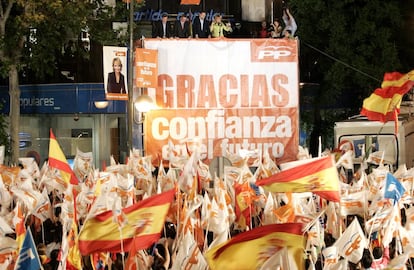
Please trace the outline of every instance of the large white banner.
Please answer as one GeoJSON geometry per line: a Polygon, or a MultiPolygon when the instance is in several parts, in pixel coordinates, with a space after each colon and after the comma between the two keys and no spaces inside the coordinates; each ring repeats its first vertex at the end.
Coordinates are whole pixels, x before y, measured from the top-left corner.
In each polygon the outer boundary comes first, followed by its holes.
{"type": "Polygon", "coordinates": [[[155,99],[159,109],[147,113],[145,127],[145,150],[155,158],[161,153],[164,160],[168,160],[168,141],[172,142],[177,150],[184,152],[193,143],[200,145],[203,152],[203,158],[210,160],[215,157],[224,155],[228,152],[233,153],[255,151],[261,153],[268,151],[270,156],[279,161],[288,161],[296,159],[298,144],[298,45],[296,40],[266,39],[219,39],[199,40],[177,39],[166,40],[154,39],[146,39],[145,48],[158,50],[158,88],[148,88],[148,94],[155,99]]]}

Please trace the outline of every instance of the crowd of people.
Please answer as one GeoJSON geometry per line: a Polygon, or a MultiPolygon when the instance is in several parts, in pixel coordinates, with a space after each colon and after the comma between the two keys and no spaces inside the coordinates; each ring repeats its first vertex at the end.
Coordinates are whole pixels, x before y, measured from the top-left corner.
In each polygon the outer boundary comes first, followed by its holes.
{"type": "Polygon", "coordinates": [[[160,20],[153,23],[152,28],[152,38],[212,38],[229,37],[238,38],[242,37],[259,38],[286,38],[290,39],[294,38],[297,29],[297,25],[295,20],[289,9],[284,8],[282,18],[275,18],[272,22],[268,23],[264,20],[261,24],[260,29],[249,31],[242,29],[242,24],[239,22],[232,22],[229,20],[224,20],[222,14],[218,13],[214,14],[212,21],[208,21],[206,15],[206,11],[202,11],[192,19],[184,13],[180,14],[178,20],[170,21],[168,13],[163,13],[160,20]]]}
{"type": "MultiPolygon", "coordinates": [[[[103,171],[93,170],[91,156],[78,151],[73,169],[79,180],[76,209],[79,220],[83,220],[94,211],[112,210],[118,198],[122,198],[122,206],[127,207],[143,199],[144,190],[148,196],[169,190],[177,184],[181,190],[181,201],[177,197],[170,208],[186,214],[190,219],[187,224],[174,210],[167,218],[159,241],[146,250],[139,252],[140,269],[179,269],[185,263],[192,269],[209,269],[204,255],[216,242],[222,234],[229,238],[244,232],[247,225],[251,230],[269,224],[286,223],[299,218],[304,225],[313,224],[304,234],[306,245],[304,255],[307,269],[385,269],[394,259],[409,254],[412,240],[411,232],[414,224],[414,212],[411,206],[414,172],[402,166],[392,173],[405,188],[404,192],[394,199],[385,198],[385,192],[389,190],[387,176],[392,170],[387,166],[379,164],[364,171],[351,169],[354,165],[349,160],[352,154],[349,150],[336,156],[336,166],[339,172],[341,202],[324,201],[309,194],[305,194],[265,193],[257,186],[246,186],[242,192],[236,190],[236,181],[254,181],[280,172],[279,167],[265,155],[253,164],[257,169],[253,171],[246,166],[246,160],[237,155],[226,155],[232,165],[231,170],[226,170],[222,179],[212,179],[207,165],[191,161],[191,157],[171,156],[171,166],[176,169],[165,170],[162,165],[156,169],[152,166],[150,157],[142,157],[132,153],[126,165],[113,162],[103,171]],[[337,250],[341,235],[345,235],[353,220],[357,220],[365,235],[348,248],[346,253],[364,246],[363,256],[353,263],[331,250],[337,250]],[[191,200],[182,199],[189,195],[185,183],[185,175],[189,175],[188,163],[196,167],[199,188],[198,195],[191,200]],[[240,217],[244,214],[237,214],[237,200],[244,200],[251,208],[243,226],[240,217]],[[193,262],[189,262],[189,252],[194,255],[193,262]],[[100,202],[105,202],[106,208],[101,210],[100,202]],[[236,200],[237,193],[245,195],[236,200]],[[193,233],[184,234],[185,229],[193,233]],[[288,208],[294,211],[289,214],[288,208]],[[186,242],[187,235],[191,239],[186,242]]],[[[31,229],[44,269],[58,270],[64,261],[62,254],[68,248],[65,242],[71,240],[69,229],[72,220],[70,207],[72,203],[68,198],[66,188],[54,178],[56,172],[44,165],[41,170],[29,168],[28,164],[37,165],[30,159],[15,169],[2,167],[0,197],[1,208],[5,220],[16,219],[14,211],[8,212],[12,205],[24,205],[26,226],[31,229]],[[31,198],[42,196],[46,189],[50,193],[47,200],[54,210],[52,215],[42,221],[36,213],[38,208],[31,198]]],[[[102,253],[82,257],[82,269],[125,269],[128,254],[112,253],[102,253]]],[[[299,151],[298,160],[305,160],[311,158],[306,151],[299,151]]],[[[10,253],[4,254],[0,248],[0,267],[10,253]]],[[[405,258],[406,267],[392,269],[413,269],[410,259],[405,258]]],[[[6,237],[2,236],[1,244],[5,244],[6,237]]],[[[334,155],[327,151],[321,155],[334,155]]]]}

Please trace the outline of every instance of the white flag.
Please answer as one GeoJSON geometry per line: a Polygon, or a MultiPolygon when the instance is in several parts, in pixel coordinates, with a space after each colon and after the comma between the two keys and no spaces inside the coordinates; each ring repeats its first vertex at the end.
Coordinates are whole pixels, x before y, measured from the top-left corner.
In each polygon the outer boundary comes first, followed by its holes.
{"type": "Polygon", "coordinates": [[[367,240],[356,217],[352,222],[347,228],[339,239],[335,242],[334,246],[338,247],[338,252],[339,254],[353,263],[358,263],[362,256],[364,248],[367,246],[367,240]]]}

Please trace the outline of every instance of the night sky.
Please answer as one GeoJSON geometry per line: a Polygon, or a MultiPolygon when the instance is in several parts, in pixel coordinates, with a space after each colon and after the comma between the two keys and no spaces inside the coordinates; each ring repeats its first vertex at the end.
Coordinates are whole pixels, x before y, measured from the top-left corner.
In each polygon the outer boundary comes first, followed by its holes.
{"type": "Polygon", "coordinates": [[[400,48],[400,58],[405,67],[409,69],[400,71],[403,72],[407,72],[414,69],[414,0],[401,0],[402,9],[403,23],[401,30],[400,29],[401,34],[400,36],[401,38],[399,46],[400,48]]]}

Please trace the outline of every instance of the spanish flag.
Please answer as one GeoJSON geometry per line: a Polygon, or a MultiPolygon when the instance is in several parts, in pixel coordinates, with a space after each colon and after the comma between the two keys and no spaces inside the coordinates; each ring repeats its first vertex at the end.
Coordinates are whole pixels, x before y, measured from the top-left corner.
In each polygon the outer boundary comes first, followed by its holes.
{"type": "Polygon", "coordinates": [[[159,239],[161,230],[164,226],[165,219],[175,194],[175,188],[166,192],[152,196],[135,204],[123,209],[127,222],[122,228],[122,234],[117,223],[113,222],[113,213],[111,209],[85,221],[79,235],[79,249],[82,255],[86,255],[98,252],[121,252],[121,240],[123,244],[124,251],[146,249],[159,239]]]}
{"type": "Polygon", "coordinates": [[[235,205],[236,223],[244,230],[247,226],[251,227],[251,215],[254,208],[252,204],[255,197],[255,193],[250,186],[248,181],[241,184],[234,182],[235,198],[235,205]]]}
{"type": "Polygon", "coordinates": [[[288,258],[293,269],[304,269],[303,255],[305,243],[305,239],[302,232],[302,224],[296,223],[286,223],[282,224],[274,224],[262,226],[239,234],[228,241],[207,251],[206,258],[211,270],[220,269],[225,269],[230,270],[237,269],[258,269],[274,254],[285,247],[288,249],[288,258]]]}
{"type": "Polygon", "coordinates": [[[52,129],[50,129],[49,157],[48,162],[48,163],[50,167],[54,168],[59,170],[63,179],[66,184],[70,184],[77,185],[79,181],[71,168],[68,163],[64,154],[53,133],[52,129]]]}
{"type": "Polygon", "coordinates": [[[413,70],[406,74],[402,74],[398,72],[385,73],[381,88],[377,88],[370,96],[363,101],[363,106],[360,114],[366,116],[369,120],[385,122],[394,120],[395,121],[397,120],[403,95],[407,93],[414,85],[414,70],[413,70]]]}
{"type": "Polygon", "coordinates": [[[82,261],[77,243],[78,239],[77,240],[78,234],[78,228],[77,223],[73,219],[71,228],[67,237],[68,244],[69,248],[67,258],[67,265],[66,269],[70,269],[73,270],[78,269],[78,270],[82,269],[82,261]]]}
{"type": "Polygon", "coordinates": [[[330,201],[336,202],[340,202],[339,187],[339,176],[334,162],[332,156],[326,156],[326,157],[310,159],[307,163],[284,170],[269,177],[257,181],[256,184],[263,187],[265,190],[273,192],[294,192],[298,193],[307,192],[312,192],[330,201]]]}

